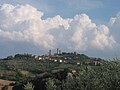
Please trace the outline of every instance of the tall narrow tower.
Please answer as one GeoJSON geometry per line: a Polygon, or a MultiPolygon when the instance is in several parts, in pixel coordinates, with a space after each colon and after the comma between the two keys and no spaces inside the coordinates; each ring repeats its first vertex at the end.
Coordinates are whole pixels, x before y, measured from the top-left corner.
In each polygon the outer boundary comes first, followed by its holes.
{"type": "Polygon", "coordinates": [[[57,49],[57,55],[62,53],[61,52],[61,51],[58,47],[57,49]]]}
{"type": "Polygon", "coordinates": [[[59,48],[57,48],[57,54],[59,54],[59,48]]]}
{"type": "Polygon", "coordinates": [[[51,50],[48,51],[48,56],[51,56],[51,50]]]}
{"type": "Polygon", "coordinates": [[[61,54],[61,49],[59,49],[59,54],[61,54]]]}

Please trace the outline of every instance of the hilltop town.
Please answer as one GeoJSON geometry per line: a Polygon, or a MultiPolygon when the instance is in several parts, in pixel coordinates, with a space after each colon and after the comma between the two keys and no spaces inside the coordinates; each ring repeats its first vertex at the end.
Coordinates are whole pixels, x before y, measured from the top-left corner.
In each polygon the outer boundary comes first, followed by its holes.
{"type": "MultiPolygon", "coordinates": [[[[13,56],[7,56],[6,58],[0,59],[0,89],[3,90],[6,88],[8,88],[8,90],[28,90],[28,89],[25,88],[32,88],[30,89],[29,90],[60,90],[58,89],[54,89],[55,88],[51,86],[51,84],[53,81],[56,86],[57,84],[56,88],[63,88],[63,86],[60,86],[65,84],[67,87],[67,82],[66,82],[69,77],[74,78],[72,81],[76,80],[77,80],[78,77],[80,78],[84,77],[85,74],[85,78],[86,76],[89,72],[93,71],[95,71],[91,74],[95,75],[97,74],[92,74],[94,73],[98,73],[99,69],[101,68],[102,71],[102,67],[106,67],[106,63],[108,66],[110,62],[104,60],[100,58],[96,58],[90,57],[84,54],[80,54],[76,52],[63,52],[58,48],[57,48],[55,53],[52,53],[52,50],[50,50],[46,53],[48,54],[38,55],[34,55],[25,53],[23,54],[16,54],[13,56]],[[79,77],[79,75],[84,75],[82,76],[79,77]],[[37,85],[39,84],[43,86],[41,86],[37,85]],[[52,89],[48,89],[51,87],[52,89]]],[[[63,90],[70,90],[68,89],[60,89],[63,90]]],[[[71,83],[71,80],[70,82],[68,83],[71,83]]]]}
{"type": "Polygon", "coordinates": [[[22,60],[26,59],[31,60],[36,60],[46,62],[62,63],[69,64],[67,63],[71,64],[75,64],[80,65],[84,64],[89,65],[101,65],[104,60],[100,58],[96,58],[90,57],[84,54],[80,54],[76,52],[62,52],[61,49],[57,48],[55,53],[52,53],[52,50],[49,50],[47,54],[43,55],[39,55],[25,54],[27,53],[23,54],[17,54],[14,56],[9,56],[6,58],[3,59],[24,59],[22,60]]]}

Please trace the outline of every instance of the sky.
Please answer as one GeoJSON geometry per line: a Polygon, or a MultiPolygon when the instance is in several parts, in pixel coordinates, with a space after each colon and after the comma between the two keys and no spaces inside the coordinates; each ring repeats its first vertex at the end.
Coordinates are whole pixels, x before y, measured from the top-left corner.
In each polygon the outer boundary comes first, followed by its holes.
{"type": "Polygon", "coordinates": [[[83,53],[89,56],[93,57],[97,57],[110,59],[113,58],[120,57],[120,38],[119,40],[120,28],[120,0],[0,0],[0,56],[1,58],[5,57],[9,55],[14,55],[18,53],[30,53],[36,55],[47,54],[48,50],[50,50],[51,48],[53,54],[55,52],[56,48],[60,48],[62,51],[67,52],[73,52],[75,51],[79,53],[83,53]]]}

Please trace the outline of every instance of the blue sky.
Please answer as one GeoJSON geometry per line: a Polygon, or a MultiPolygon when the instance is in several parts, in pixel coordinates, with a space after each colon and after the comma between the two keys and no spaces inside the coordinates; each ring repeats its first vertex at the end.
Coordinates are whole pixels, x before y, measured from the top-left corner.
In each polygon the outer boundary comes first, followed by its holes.
{"type": "Polygon", "coordinates": [[[60,47],[62,50],[67,51],[76,51],[79,53],[84,53],[93,56],[105,58],[112,58],[117,56],[118,58],[120,55],[120,47],[119,43],[120,43],[119,37],[120,31],[119,32],[120,24],[120,13],[119,15],[120,9],[120,0],[0,0],[1,9],[0,10],[0,20],[1,18],[0,27],[0,57],[4,57],[8,55],[13,55],[17,53],[30,53],[39,55],[40,54],[47,53],[48,50],[51,49],[55,52],[55,48],[60,47]],[[23,16],[19,12],[23,12],[23,16]],[[29,27],[34,26],[31,28],[29,27]],[[11,12],[8,11],[11,10],[11,12]],[[13,7],[15,8],[10,8],[13,7]],[[12,24],[10,23],[13,22],[12,24]]]}
{"type": "Polygon", "coordinates": [[[45,14],[45,18],[50,17],[57,15],[61,15],[61,16],[66,18],[68,17],[72,17],[77,14],[82,13],[86,13],[97,22],[97,20],[100,21],[104,21],[102,22],[106,21],[105,22],[109,20],[109,18],[116,15],[116,13],[118,13],[120,9],[120,4],[119,6],[120,1],[118,0],[113,0],[115,1],[111,0],[0,0],[0,4],[6,3],[19,4],[29,4],[37,8],[38,10],[42,10],[45,14]]]}

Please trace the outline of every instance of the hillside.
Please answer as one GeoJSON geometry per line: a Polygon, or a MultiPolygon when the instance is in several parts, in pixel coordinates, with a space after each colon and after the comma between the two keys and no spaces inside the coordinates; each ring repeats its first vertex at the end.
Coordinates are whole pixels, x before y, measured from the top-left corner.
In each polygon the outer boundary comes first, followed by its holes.
{"type": "MultiPolygon", "coordinates": [[[[50,55],[42,55],[38,56],[29,54],[17,54],[13,56],[9,56],[6,58],[0,60],[0,79],[8,80],[16,82],[13,88],[13,90],[29,90],[24,88],[31,88],[30,90],[76,90],[85,90],[85,88],[89,88],[86,90],[103,90],[103,88],[104,88],[108,90],[110,89],[108,88],[116,88],[116,86],[114,87],[114,84],[119,85],[119,78],[120,72],[119,68],[120,66],[120,62],[118,61],[106,61],[102,59],[98,58],[93,58],[83,54],[71,53],[67,53],[63,52],[65,53],[50,55]],[[78,89],[74,88],[77,87],[74,85],[78,85],[77,86],[78,89]],[[101,84],[102,81],[105,84],[101,84]],[[91,84],[92,86],[92,87],[90,86],[91,84]],[[108,86],[111,85],[111,87],[108,86]],[[88,89],[91,88],[93,89],[88,89]]],[[[120,88],[118,85],[117,88],[120,88]]]]}

